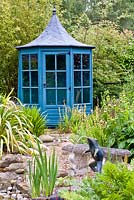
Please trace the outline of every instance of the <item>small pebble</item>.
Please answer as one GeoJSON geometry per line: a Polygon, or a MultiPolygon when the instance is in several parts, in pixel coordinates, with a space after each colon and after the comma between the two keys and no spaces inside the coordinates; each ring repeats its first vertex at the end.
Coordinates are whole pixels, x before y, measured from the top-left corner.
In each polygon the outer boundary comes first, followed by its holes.
{"type": "Polygon", "coordinates": [[[20,194],[20,190],[17,189],[16,192],[16,194],[20,194]]]}
{"type": "Polygon", "coordinates": [[[6,189],[9,191],[11,191],[13,188],[11,186],[6,189]]]}
{"type": "Polygon", "coordinates": [[[23,194],[17,194],[17,200],[23,200],[24,199],[22,195],[23,194]]]}
{"type": "Polygon", "coordinates": [[[10,199],[10,195],[8,195],[7,193],[3,195],[3,199],[10,199]]]}
{"type": "Polygon", "coordinates": [[[6,195],[8,193],[4,193],[0,192],[0,198],[6,195]]]}
{"type": "Polygon", "coordinates": [[[12,194],[11,197],[11,198],[16,199],[17,197],[17,195],[16,194],[12,194]]]}
{"type": "Polygon", "coordinates": [[[0,193],[6,193],[6,190],[1,190],[0,193]]]}
{"type": "Polygon", "coordinates": [[[13,191],[16,191],[16,186],[13,186],[13,191]]]}
{"type": "Polygon", "coordinates": [[[26,199],[30,196],[28,194],[23,194],[23,195],[26,199]]]}

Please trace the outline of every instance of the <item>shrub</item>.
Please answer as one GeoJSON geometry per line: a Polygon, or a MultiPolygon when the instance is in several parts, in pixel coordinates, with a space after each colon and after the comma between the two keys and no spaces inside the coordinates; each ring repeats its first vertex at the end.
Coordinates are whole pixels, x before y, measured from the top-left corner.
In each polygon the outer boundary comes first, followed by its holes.
{"type": "Polygon", "coordinates": [[[41,114],[38,108],[36,107],[23,107],[22,109],[24,113],[24,114],[30,123],[30,132],[34,135],[38,136],[37,137],[44,133],[44,130],[46,126],[46,120],[44,114],[41,114]]]}
{"type": "Polygon", "coordinates": [[[64,198],[65,196],[67,200],[71,199],[74,200],[80,199],[81,200],[85,199],[94,200],[111,200],[123,200],[134,199],[134,192],[133,188],[134,182],[134,171],[130,171],[125,164],[121,163],[113,164],[109,162],[107,162],[104,166],[101,174],[97,173],[95,177],[85,178],[83,180],[81,184],[80,185],[80,189],[76,192],[70,192],[62,191],[62,195],[64,198]]]}
{"type": "Polygon", "coordinates": [[[59,125],[59,130],[62,132],[70,132],[77,133],[77,131],[80,126],[80,125],[84,120],[86,118],[85,107],[81,107],[77,106],[79,107],[75,107],[71,109],[67,107],[65,107],[64,111],[61,115],[61,111],[60,113],[61,123],[59,125]]]}
{"type": "Polygon", "coordinates": [[[123,200],[134,199],[134,192],[133,188],[134,182],[134,171],[130,171],[125,164],[120,163],[116,164],[116,165],[109,162],[107,162],[104,167],[103,172],[102,174],[97,174],[97,176],[92,180],[90,180],[90,183],[91,187],[100,198],[101,199],[114,199],[123,200]]]}
{"type": "Polygon", "coordinates": [[[70,129],[72,133],[71,137],[74,142],[81,143],[86,142],[86,137],[92,137],[97,139],[99,144],[102,146],[106,146],[120,148],[129,149],[133,155],[134,151],[134,97],[134,91],[133,93],[132,89],[134,86],[134,78],[133,74],[129,79],[128,84],[125,85],[123,91],[119,94],[119,98],[111,97],[108,91],[102,99],[102,103],[101,107],[97,106],[96,107],[92,114],[88,115],[86,115],[85,110],[80,109],[79,111],[77,107],[77,113],[73,108],[71,114],[70,118],[66,115],[66,119],[63,123],[62,126],[64,129],[64,123],[66,127],[66,120],[68,125],[68,129],[70,129]]]}
{"type": "MultiPolygon", "coordinates": [[[[7,152],[11,152],[11,153],[15,151],[23,153],[29,152],[29,147],[33,146],[35,144],[36,140],[34,136],[30,133],[30,123],[23,112],[19,105],[18,105],[13,101],[11,100],[10,93],[8,96],[4,96],[0,95],[0,156],[2,156],[3,151],[6,150],[7,152]]],[[[15,101],[18,101],[16,98],[15,101]]]]}

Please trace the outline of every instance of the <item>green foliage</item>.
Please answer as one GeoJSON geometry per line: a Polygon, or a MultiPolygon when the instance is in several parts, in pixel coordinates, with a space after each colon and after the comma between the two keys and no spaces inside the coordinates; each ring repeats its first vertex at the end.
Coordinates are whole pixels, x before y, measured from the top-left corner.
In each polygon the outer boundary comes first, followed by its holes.
{"type": "Polygon", "coordinates": [[[42,152],[40,145],[37,142],[38,146],[39,156],[38,155],[34,155],[34,157],[33,166],[31,162],[29,162],[29,178],[31,189],[31,196],[34,197],[39,197],[42,193],[42,195],[47,197],[51,195],[55,186],[56,179],[57,173],[57,158],[55,152],[55,150],[53,150],[52,154],[48,157],[47,158],[46,152],[42,152]]]}
{"type": "Polygon", "coordinates": [[[76,143],[83,143],[87,142],[85,138],[90,137],[96,138],[101,146],[106,146],[120,148],[129,149],[133,156],[134,150],[133,152],[134,138],[134,93],[132,90],[133,86],[134,88],[134,83],[133,74],[127,79],[128,83],[124,85],[123,90],[119,95],[119,98],[112,97],[107,93],[106,92],[104,97],[103,95],[101,107],[97,106],[92,114],[88,115],[86,115],[85,110],[78,110],[80,109],[73,110],[72,108],[71,116],[70,118],[66,116],[67,119],[65,122],[63,119],[63,124],[61,125],[62,131],[66,127],[69,129],[72,134],[71,139],[76,143]],[[67,121],[67,127],[66,125],[66,121],[67,121]]]}
{"type": "Polygon", "coordinates": [[[58,127],[60,128],[58,129],[62,132],[71,132],[76,133],[79,127],[79,126],[84,119],[86,118],[85,107],[84,108],[82,107],[77,106],[79,107],[74,107],[73,109],[67,108],[69,107],[65,107],[64,112],[62,114],[60,113],[61,118],[61,122],[58,127]]]}
{"type": "Polygon", "coordinates": [[[76,186],[77,185],[77,181],[74,177],[70,176],[64,176],[66,177],[61,177],[57,178],[56,186],[59,187],[69,187],[70,185],[70,187],[74,185],[76,186]]]}
{"type": "Polygon", "coordinates": [[[124,164],[119,163],[117,164],[116,165],[109,162],[107,162],[104,167],[103,169],[103,173],[101,174],[97,174],[97,176],[91,182],[91,186],[92,188],[98,196],[102,199],[117,199],[121,200],[134,199],[134,190],[131,188],[133,188],[134,180],[134,172],[129,170],[128,169],[126,165],[124,164]]]}
{"type": "MultiPolygon", "coordinates": [[[[11,101],[10,93],[8,96],[4,96],[0,95],[0,156],[2,156],[3,151],[12,152],[10,153],[18,151],[22,153],[28,153],[29,151],[29,147],[31,147],[35,144],[36,140],[34,136],[30,133],[29,128],[30,130],[30,123],[23,112],[22,111],[19,105],[16,105],[12,99],[11,101]]],[[[14,100],[17,101],[17,99],[14,100]]]]}
{"type": "Polygon", "coordinates": [[[11,88],[15,88],[14,93],[16,96],[17,92],[17,66],[18,60],[17,51],[15,47],[29,42],[36,38],[45,28],[52,14],[53,3],[56,4],[57,11],[63,25],[71,35],[80,41],[88,44],[92,44],[96,46],[94,53],[94,99],[101,96],[101,95],[105,90],[109,90],[113,94],[118,95],[118,92],[122,90],[122,82],[124,82],[127,75],[133,69],[134,59],[133,55],[134,49],[133,35],[131,31],[133,27],[133,1],[117,0],[116,1],[108,0],[104,1],[96,0],[87,1],[89,0],[55,0],[57,1],[45,0],[36,1],[34,0],[22,0],[21,2],[18,0],[2,0],[0,6],[0,47],[0,78],[0,90],[3,92],[8,94],[11,88]],[[118,31],[118,27],[121,27],[122,32],[118,31]]]}
{"type": "Polygon", "coordinates": [[[44,134],[44,132],[46,121],[44,116],[42,116],[44,115],[40,113],[39,109],[38,109],[35,107],[23,107],[22,109],[24,113],[24,114],[30,123],[31,124],[30,131],[30,132],[38,137],[39,136],[43,134],[44,134]]]}
{"type": "MultiPolygon", "coordinates": [[[[11,88],[15,88],[14,93],[17,94],[17,66],[18,60],[17,51],[15,48],[16,46],[23,45],[33,40],[34,39],[43,31],[47,24],[49,20],[51,15],[52,15],[53,1],[49,0],[39,0],[41,1],[33,0],[1,0],[0,5],[0,48],[0,78],[1,76],[0,83],[0,91],[8,94],[11,90],[11,88]]],[[[60,0],[56,0],[55,3],[57,5],[57,9],[60,2],[60,0]]]]}
{"type": "MultiPolygon", "coordinates": [[[[65,3],[64,7],[67,14],[63,23],[67,29],[71,34],[75,38],[80,41],[87,44],[97,46],[93,51],[93,71],[94,77],[93,75],[94,97],[94,102],[96,106],[96,100],[98,97],[101,102],[101,97],[105,92],[105,91],[109,90],[111,95],[118,95],[122,90],[122,85],[126,82],[126,78],[130,73],[133,69],[134,63],[134,51],[133,32],[128,30],[124,28],[122,33],[119,28],[120,27],[122,29],[117,21],[120,19],[115,20],[115,21],[107,17],[111,14],[110,10],[116,15],[116,13],[123,16],[122,12],[126,12],[131,18],[133,15],[130,11],[130,13],[125,9],[132,9],[133,2],[129,1],[127,2],[123,0],[115,1],[108,0],[104,1],[96,0],[87,1],[83,3],[81,0],[81,6],[77,10],[77,15],[72,11],[78,7],[75,5],[76,1],[74,0],[69,4],[70,1],[66,1],[67,5],[65,3]],[[96,12],[99,13],[98,18],[99,20],[91,18],[92,14],[96,19],[97,15],[96,12]],[[120,11],[120,6],[125,10],[120,11]],[[112,9],[118,10],[118,12],[112,11],[112,9]],[[66,8],[67,7],[70,9],[66,10],[66,8]]],[[[77,5],[80,4],[79,1],[77,5]]],[[[127,22],[127,17],[125,21],[127,22]]],[[[64,11],[63,16],[64,18],[64,11]]],[[[112,18],[115,19],[115,17],[112,18]]]]}
{"type": "Polygon", "coordinates": [[[97,173],[95,177],[88,178],[84,178],[82,182],[82,184],[80,184],[80,189],[75,192],[70,192],[62,191],[62,196],[69,200],[70,199],[74,200],[79,199],[84,200],[82,199],[97,200],[123,200],[134,199],[134,192],[133,188],[134,182],[134,171],[130,171],[125,164],[121,163],[113,164],[109,162],[107,162],[104,166],[101,174],[97,173]]]}
{"type": "MultiPolygon", "coordinates": [[[[93,43],[96,47],[94,51],[94,58],[93,69],[94,77],[93,81],[94,85],[94,99],[97,98],[101,99],[101,95],[105,93],[106,90],[110,91],[110,94],[118,96],[119,92],[123,91],[122,90],[122,84],[126,81],[125,79],[132,69],[133,63],[133,59],[134,47],[132,43],[130,43],[130,47],[128,45],[129,40],[133,37],[131,32],[126,32],[126,34],[121,34],[117,28],[117,26],[109,22],[105,22],[100,22],[100,24],[92,26],[88,31],[86,38],[86,43],[91,44],[93,43]],[[130,48],[132,52],[130,52],[129,48],[130,48]]],[[[83,31],[81,32],[83,36],[83,31]]]]}
{"type": "Polygon", "coordinates": [[[121,30],[127,29],[132,30],[134,30],[134,2],[131,0],[126,1],[124,0],[113,0],[115,1],[109,0],[102,1],[98,0],[90,0],[89,6],[90,6],[88,10],[87,9],[87,13],[89,17],[92,21],[93,23],[97,23],[100,21],[104,20],[108,20],[117,24],[121,30]]]}

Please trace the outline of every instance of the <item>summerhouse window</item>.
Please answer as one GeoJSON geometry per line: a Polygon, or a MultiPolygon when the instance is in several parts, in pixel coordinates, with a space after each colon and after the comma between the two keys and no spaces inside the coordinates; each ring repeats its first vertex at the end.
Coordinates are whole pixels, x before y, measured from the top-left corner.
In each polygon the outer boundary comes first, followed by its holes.
{"type": "Polygon", "coordinates": [[[74,54],[74,104],[90,103],[90,86],[91,88],[90,81],[90,55],[88,54],[74,54]]]}
{"type": "Polygon", "coordinates": [[[26,54],[22,55],[22,95],[23,103],[26,104],[38,104],[38,55],[36,54],[26,54]]]}
{"type": "Polygon", "coordinates": [[[46,55],[46,104],[49,105],[62,105],[66,103],[67,95],[66,75],[66,55],[64,54],[56,54],[52,55],[46,55]]]}

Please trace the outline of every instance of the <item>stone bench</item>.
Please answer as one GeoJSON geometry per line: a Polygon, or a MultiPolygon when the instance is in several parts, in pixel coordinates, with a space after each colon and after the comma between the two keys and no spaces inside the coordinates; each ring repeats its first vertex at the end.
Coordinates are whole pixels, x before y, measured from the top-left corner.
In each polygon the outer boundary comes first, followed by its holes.
{"type": "MultiPolygon", "coordinates": [[[[69,154],[69,159],[71,166],[72,169],[79,169],[86,168],[89,164],[89,162],[92,158],[90,154],[91,153],[88,153],[84,154],[85,151],[89,149],[89,145],[87,144],[70,144],[63,147],[62,150],[68,152],[69,154]]],[[[129,150],[113,148],[103,147],[102,148],[104,152],[104,156],[105,160],[109,160],[113,162],[118,161],[123,162],[127,162],[128,160],[128,156],[130,156],[130,152],[129,150]]]]}

